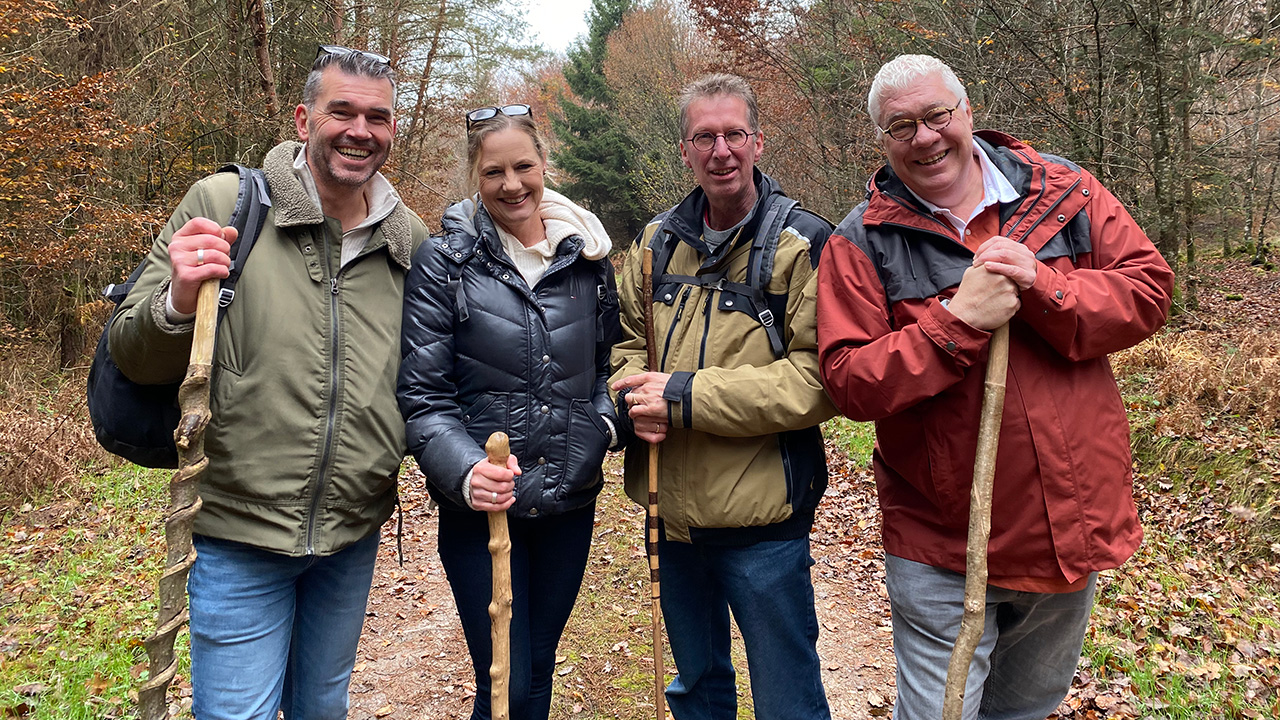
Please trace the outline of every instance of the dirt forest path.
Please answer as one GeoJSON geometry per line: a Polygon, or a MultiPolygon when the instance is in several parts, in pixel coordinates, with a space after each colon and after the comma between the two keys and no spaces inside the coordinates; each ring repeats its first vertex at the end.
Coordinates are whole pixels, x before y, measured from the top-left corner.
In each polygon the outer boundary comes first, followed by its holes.
{"type": "MultiPolygon", "coordinates": [[[[468,718],[474,686],[465,643],[445,575],[435,552],[436,520],[416,469],[401,479],[406,564],[400,568],[396,559],[396,527],[394,519],[385,528],[364,632],[351,687],[351,720],[401,720],[468,718]]],[[[867,470],[853,467],[840,453],[832,453],[831,485],[819,511],[813,539],[815,597],[821,629],[818,650],[823,662],[824,681],[834,719],[853,720],[886,715],[894,696],[888,601],[883,588],[883,557],[879,547],[874,485],[867,470]]],[[[584,654],[583,662],[560,664],[551,717],[568,719],[652,717],[652,705],[627,704],[621,696],[648,698],[650,685],[619,685],[613,664],[642,663],[648,673],[652,664],[631,655],[626,637],[593,639],[594,652],[572,633],[589,620],[583,613],[624,611],[648,634],[647,592],[630,594],[618,593],[634,608],[601,608],[580,598],[560,649],[574,643],[584,654]]],[[[618,563],[635,563],[637,574],[645,564],[641,535],[642,516],[623,495],[616,457],[606,467],[606,485],[598,508],[596,534],[584,586],[595,585],[593,576],[618,563]],[[609,534],[629,532],[634,541],[626,548],[628,557],[617,558],[617,537],[604,541],[609,534]]],[[[749,718],[750,698],[740,698],[740,716],[749,718]]],[[[738,661],[739,673],[745,677],[745,666],[738,661]]],[[[673,672],[668,654],[667,674],[673,672]]]]}

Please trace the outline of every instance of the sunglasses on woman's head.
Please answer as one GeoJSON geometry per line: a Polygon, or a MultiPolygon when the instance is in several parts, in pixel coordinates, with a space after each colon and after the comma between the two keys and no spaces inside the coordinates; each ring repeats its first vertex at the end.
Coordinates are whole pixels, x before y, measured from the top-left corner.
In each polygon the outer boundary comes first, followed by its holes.
{"type": "Polygon", "coordinates": [[[531,107],[526,104],[511,104],[502,106],[493,106],[478,108],[470,111],[465,114],[467,130],[469,130],[473,124],[494,118],[500,114],[512,117],[532,115],[531,107]]]}

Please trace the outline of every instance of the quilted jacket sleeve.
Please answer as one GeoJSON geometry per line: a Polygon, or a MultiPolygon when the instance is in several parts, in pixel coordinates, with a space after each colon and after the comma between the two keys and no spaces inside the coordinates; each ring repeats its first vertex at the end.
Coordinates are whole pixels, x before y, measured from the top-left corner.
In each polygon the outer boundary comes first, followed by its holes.
{"type": "Polygon", "coordinates": [[[434,244],[427,241],[416,252],[406,282],[401,337],[401,361],[397,386],[397,399],[406,424],[406,437],[410,452],[417,460],[429,484],[459,507],[467,507],[462,494],[462,482],[471,468],[486,457],[484,450],[470,437],[463,424],[454,384],[454,306],[448,292],[447,273],[432,271],[434,244]]]}

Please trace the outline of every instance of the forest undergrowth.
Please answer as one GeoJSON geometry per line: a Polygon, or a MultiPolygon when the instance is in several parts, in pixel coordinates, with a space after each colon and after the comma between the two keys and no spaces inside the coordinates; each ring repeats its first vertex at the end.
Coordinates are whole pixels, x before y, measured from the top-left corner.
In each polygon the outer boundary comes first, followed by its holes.
{"type": "MultiPolygon", "coordinates": [[[[1135,495],[1147,537],[1135,558],[1100,579],[1097,606],[1075,686],[1057,713],[1062,718],[1280,718],[1280,351],[1280,319],[1273,314],[1280,274],[1250,267],[1245,260],[1210,258],[1205,261],[1198,311],[1181,313],[1157,337],[1112,358],[1130,414],[1136,459],[1135,495]]],[[[97,449],[83,403],[84,367],[58,372],[56,353],[0,322],[0,665],[0,718],[121,718],[133,715],[134,689],[146,672],[140,641],[154,624],[153,594],[163,545],[161,522],[168,473],[124,466],[97,449]]],[[[604,608],[634,607],[637,587],[624,581],[590,587],[585,601],[604,608]]],[[[634,652],[616,651],[598,662],[643,663],[643,643],[636,637],[634,652]]],[[[184,712],[190,692],[184,669],[172,695],[174,713],[184,712]]],[[[866,435],[841,426],[829,433],[835,441],[866,445],[866,435]]],[[[600,705],[599,687],[580,689],[600,705]]],[[[869,482],[841,485],[868,494],[869,482]]],[[[866,447],[852,447],[850,453],[865,457],[866,447]]],[[[643,667],[628,676],[641,683],[643,667]]],[[[579,701],[569,697],[567,717],[579,701]]],[[[643,562],[619,555],[617,563],[643,562]]]]}

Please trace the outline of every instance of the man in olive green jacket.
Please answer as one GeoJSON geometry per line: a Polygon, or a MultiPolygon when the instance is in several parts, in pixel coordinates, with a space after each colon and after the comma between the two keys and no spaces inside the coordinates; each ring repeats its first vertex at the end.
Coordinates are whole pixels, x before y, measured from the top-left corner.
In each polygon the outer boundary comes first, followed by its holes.
{"type": "MultiPolygon", "coordinates": [[[[379,172],[394,138],[394,73],[383,56],[326,45],[317,58],[294,116],[301,143],[285,142],[268,152],[263,165],[273,203],[218,332],[211,392],[212,418],[204,439],[209,466],[198,489],[204,505],[194,525],[197,558],[189,579],[194,713],[203,720],[253,718],[346,718],[347,692],[375,561],[380,527],[393,511],[398,471],[405,447],[404,426],[395,398],[403,282],[413,252],[428,233],[379,172]]],[[[147,265],[110,330],[110,352],[122,371],[137,383],[166,383],[182,378],[190,350],[196,293],[202,280],[227,277],[235,228],[223,227],[236,201],[236,175],[222,172],[193,185],[154,244],[147,265]]]]}

